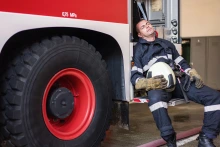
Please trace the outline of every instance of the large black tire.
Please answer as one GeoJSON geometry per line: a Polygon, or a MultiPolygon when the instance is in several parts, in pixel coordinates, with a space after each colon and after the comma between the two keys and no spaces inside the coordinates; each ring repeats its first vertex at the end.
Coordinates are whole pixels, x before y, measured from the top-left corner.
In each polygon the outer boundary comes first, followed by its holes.
{"type": "MultiPolygon", "coordinates": [[[[109,125],[110,115],[111,111],[112,97],[111,84],[106,67],[106,63],[101,59],[101,55],[95,49],[92,45],[90,45],[85,41],[75,37],[64,36],[60,37],[57,36],[50,39],[46,39],[38,43],[33,44],[31,47],[24,49],[20,55],[13,61],[9,69],[2,80],[3,81],[2,88],[1,111],[0,115],[1,133],[4,137],[4,141],[3,146],[12,147],[75,147],[98,146],[105,135],[105,132],[109,125]],[[51,133],[51,131],[46,124],[43,114],[43,110],[45,97],[45,89],[53,76],[64,69],[73,69],[83,75],[86,75],[91,82],[90,91],[94,90],[94,99],[85,99],[95,101],[91,109],[93,109],[94,113],[91,117],[91,121],[86,120],[88,127],[77,135],[64,136],[51,133]]],[[[75,89],[76,93],[83,94],[85,84],[79,88],[73,86],[75,89]]],[[[87,101],[81,101],[77,105],[81,107],[87,101]]],[[[73,82],[71,78],[68,81],[74,85],[76,79],[73,78],[73,82]]],[[[65,128],[68,133],[72,131],[65,128]]],[[[87,105],[93,104],[92,102],[88,102],[87,105]]],[[[76,120],[82,121],[77,118],[73,118],[76,120]]],[[[72,112],[74,112],[75,106],[72,112]]],[[[56,121],[51,123],[56,123],[56,121]]]]}

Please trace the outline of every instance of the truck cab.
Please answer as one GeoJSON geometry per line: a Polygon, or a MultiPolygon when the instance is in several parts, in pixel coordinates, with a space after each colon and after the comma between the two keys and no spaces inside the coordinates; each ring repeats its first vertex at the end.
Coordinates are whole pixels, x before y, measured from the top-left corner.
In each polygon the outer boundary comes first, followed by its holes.
{"type": "Polygon", "coordinates": [[[146,19],[152,23],[158,33],[159,37],[164,38],[180,46],[181,40],[179,33],[179,1],[175,0],[120,0],[120,2],[116,0],[107,3],[104,1],[79,1],[75,2],[71,0],[63,1],[58,0],[52,1],[39,0],[35,2],[26,0],[16,2],[12,0],[0,1],[0,18],[1,22],[0,31],[0,78],[0,89],[1,93],[0,98],[0,140],[3,146],[14,146],[18,147],[27,146],[40,147],[45,146],[49,147],[60,146],[64,146],[68,147],[75,146],[98,146],[103,139],[110,124],[110,120],[114,119],[116,123],[120,120],[122,124],[128,128],[129,122],[128,114],[129,104],[134,98],[134,89],[130,82],[130,76],[131,64],[133,53],[133,47],[138,39],[134,28],[137,22],[141,19],[146,19]],[[117,115],[114,110],[120,110],[121,115],[117,115]]]}

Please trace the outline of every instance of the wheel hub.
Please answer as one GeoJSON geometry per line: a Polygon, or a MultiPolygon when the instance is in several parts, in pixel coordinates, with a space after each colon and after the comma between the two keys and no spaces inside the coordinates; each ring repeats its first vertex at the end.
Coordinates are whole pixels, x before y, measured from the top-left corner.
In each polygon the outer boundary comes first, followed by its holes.
{"type": "Polygon", "coordinates": [[[68,117],[72,112],[74,107],[74,97],[70,90],[66,88],[62,87],[57,89],[51,94],[51,96],[48,102],[48,110],[49,114],[56,118],[60,119],[64,119],[68,117]]]}
{"type": "Polygon", "coordinates": [[[88,76],[83,72],[77,69],[73,68],[67,68],[60,71],[53,76],[48,83],[45,89],[42,104],[42,111],[44,120],[47,127],[50,132],[56,137],[63,140],[70,140],[74,139],[78,137],[84,133],[91,123],[93,118],[96,106],[96,97],[93,85],[88,76]]]}

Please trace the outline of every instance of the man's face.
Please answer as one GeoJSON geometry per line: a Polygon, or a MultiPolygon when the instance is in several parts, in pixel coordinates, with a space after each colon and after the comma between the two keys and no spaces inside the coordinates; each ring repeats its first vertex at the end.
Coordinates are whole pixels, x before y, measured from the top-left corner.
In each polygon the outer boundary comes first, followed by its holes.
{"type": "Polygon", "coordinates": [[[139,37],[144,38],[149,36],[153,34],[155,30],[154,29],[150,23],[146,20],[144,20],[140,21],[137,25],[136,24],[137,30],[139,30],[138,35],[139,37]]]}

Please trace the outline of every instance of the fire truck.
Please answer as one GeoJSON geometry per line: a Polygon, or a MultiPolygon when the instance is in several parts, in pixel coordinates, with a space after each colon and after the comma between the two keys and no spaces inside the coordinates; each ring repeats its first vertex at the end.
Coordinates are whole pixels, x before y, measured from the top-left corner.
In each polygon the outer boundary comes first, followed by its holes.
{"type": "Polygon", "coordinates": [[[103,139],[110,124],[110,120],[115,116],[114,110],[120,110],[119,120],[125,125],[129,125],[128,112],[129,104],[133,99],[134,89],[130,82],[130,74],[133,48],[138,38],[135,31],[135,24],[141,19],[146,19],[152,23],[158,33],[158,37],[172,41],[179,49],[181,41],[179,30],[179,0],[113,0],[109,1],[97,0],[90,1],[56,0],[40,0],[36,1],[30,0],[22,0],[18,1],[8,0],[0,0],[0,7],[0,92],[0,139],[2,147],[77,147],[98,146],[103,139]]]}

